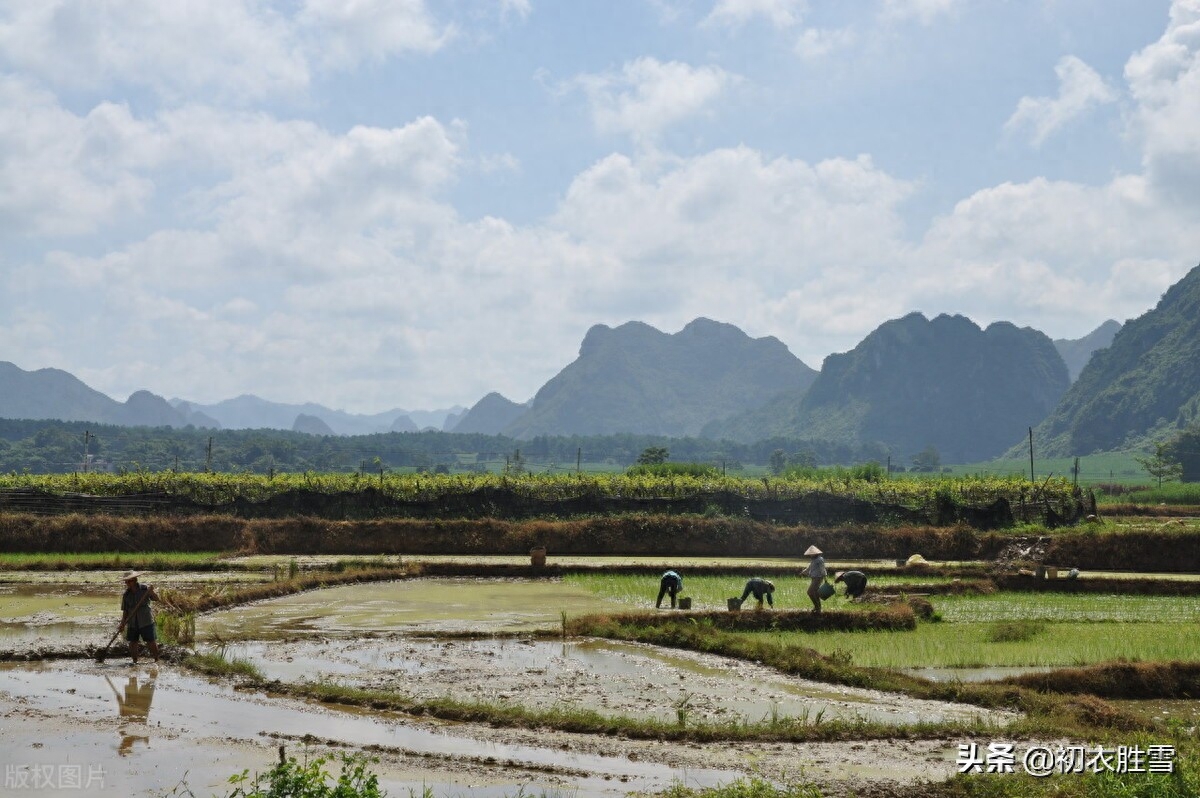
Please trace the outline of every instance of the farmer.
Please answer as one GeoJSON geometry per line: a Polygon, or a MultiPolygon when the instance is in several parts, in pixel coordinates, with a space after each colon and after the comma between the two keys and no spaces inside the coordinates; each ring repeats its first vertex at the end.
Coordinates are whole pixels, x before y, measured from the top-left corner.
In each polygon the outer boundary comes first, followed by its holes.
{"type": "Polygon", "coordinates": [[[752,577],[746,584],[740,601],[744,602],[752,593],[757,601],[758,609],[762,608],[764,597],[769,605],[773,608],[773,600],[772,596],[775,589],[774,585],[771,581],[758,577],[752,577]]]}
{"type": "Polygon", "coordinates": [[[660,588],[656,602],[656,609],[661,607],[662,601],[665,595],[669,594],[672,609],[676,608],[677,594],[681,592],[683,585],[682,578],[675,570],[668,570],[662,576],[660,580],[660,588]]]}
{"type": "Polygon", "coordinates": [[[151,585],[139,585],[138,578],[142,572],[129,571],[123,577],[126,586],[121,603],[123,618],[121,626],[125,628],[132,662],[137,664],[140,646],[139,639],[146,643],[155,661],[158,661],[159,655],[154,621],[149,602],[160,599],[151,585]]]}
{"type": "Polygon", "coordinates": [[[868,580],[866,575],[860,571],[854,570],[838,573],[835,578],[835,583],[844,583],[846,586],[845,595],[850,599],[859,598],[864,594],[868,580]]]}
{"type": "Polygon", "coordinates": [[[810,584],[807,590],[807,594],[813,605],[813,613],[821,613],[821,598],[819,592],[821,586],[827,576],[827,572],[822,551],[813,544],[804,552],[804,556],[812,558],[809,564],[804,571],[804,575],[810,578],[810,584]]]}

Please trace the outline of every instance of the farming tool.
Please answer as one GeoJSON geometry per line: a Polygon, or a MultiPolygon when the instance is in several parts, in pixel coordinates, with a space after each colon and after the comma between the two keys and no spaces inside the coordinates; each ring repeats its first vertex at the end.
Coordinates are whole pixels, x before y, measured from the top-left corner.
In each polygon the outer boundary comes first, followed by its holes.
{"type": "Polygon", "coordinates": [[[107,653],[120,633],[150,595],[150,590],[146,590],[130,611],[126,613],[116,630],[105,646],[96,656],[96,662],[100,663],[104,662],[107,653]]]}

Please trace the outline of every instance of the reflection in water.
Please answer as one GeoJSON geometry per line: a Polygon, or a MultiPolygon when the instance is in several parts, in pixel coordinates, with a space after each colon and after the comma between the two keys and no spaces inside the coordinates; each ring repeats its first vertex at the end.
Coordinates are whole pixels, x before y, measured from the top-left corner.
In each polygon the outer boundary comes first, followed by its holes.
{"type": "Polygon", "coordinates": [[[148,678],[141,682],[136,674],[129,677],[125,686],[123,695],[106,675],[105,678],[113,692],[118,704],[118,711],[122,721],[119,727],[121,740],[117,751],[123,756],[131,754],[135,741],[141,741],[148,746],[150,737],[144,734],[133,734],[133,726],[142,727],[146,724],[155,689],[156,669],[150,669],[148,678]]]}

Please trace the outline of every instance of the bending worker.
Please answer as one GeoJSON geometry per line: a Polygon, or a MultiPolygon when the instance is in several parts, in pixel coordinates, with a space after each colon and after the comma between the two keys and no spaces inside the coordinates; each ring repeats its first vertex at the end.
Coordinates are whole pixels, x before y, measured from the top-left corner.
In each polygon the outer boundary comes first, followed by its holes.
{"type": "Polygon", "coordinates": [[[677,596],[682,590],[682,578],[678,573],[673,570],[668,570],[662,576],[660,580],[660,589],[656,601],[656,609],[661,607],[662,601],[665,595],[669,594],[672,609],[676,608],[677,596]]]}
{"type": "Polygon", "coordinates": [[[821,613],[821,598],[819,592],[821,586],[827,576],[827,571],[822,551],[813,544],[804,552],[804,556],[811,557],[810,563],[803,572],[810,580],[810,584],[807,590],[807,594],[814,606],[813,613],[821,613]]]}
{"type": "Polygon", "coordinates": [[[862,597],[865,591],[867,584],[867,576],[861,571],[854,570],[838,573],[835,578],[835,583],[843,583],[846,585],[845,596],[852,599],[862,597]]]}
{"type": "Polygon", "coordinates": [[[150,603],[160,599],[151,585],[140,585],[138,581],[141,572],[129,571],[122,577],[126,587],[122,596],[121,607],[123,615],[121,627],[125,629],[131,657],[134,664],[138,663],[139,651],[139,639],[146,643],[155,661],[159,660],[159,650],[156,638],[156,631],[150,603]]]}
{"type": "Polygon", "coordinates": [[[758,607],[761,608],[763,603],[764,597],[769,605],[773,608],[773,600],[772,596],[775,589],[774,585],[771,581],[758,577],[754,577],[747,581],[740,601],[744,602],[749,595],[753,594],[758,603],[758,607]]]}

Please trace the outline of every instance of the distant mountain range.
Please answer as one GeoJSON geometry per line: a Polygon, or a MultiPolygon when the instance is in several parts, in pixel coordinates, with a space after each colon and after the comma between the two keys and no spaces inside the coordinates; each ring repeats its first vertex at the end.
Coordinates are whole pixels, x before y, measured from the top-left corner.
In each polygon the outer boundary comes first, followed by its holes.
{"type": "Polygon", "coordinates": [[[170,401],[146,391],[137,391],[122,403],[90,387],[68,372],[50,368],[27,372],[11,363],[0,361],[0,418],[23,419],[53,419],[133,426],[250,429],[264,428],[296,430],[317,434],[347,435],[410,431],[431,427],[438,429],[448,418],[456,422],[464,407],[433,411],[406,411],[398,409],[370,416],[352,414],[313,404],[293,405],[271,402],[248,394],[208,406],[175,399],[170,401]]]}
{"type": "Polygon", "coordinates": [[[542,435],[595,435],[623,433],[694,436],[710,421],[753,408],[782,393],[805,391],[817,373],[791,354],[783,343],[772,337],[753,339],[735,326],[700,318],[671,335],[639,322],[629,322],[613,329],[601,324],[590,328],[580,347],[579,357],[543,386],[525,409],[498,431],[521,440],[542,435]]]}
{"type": "Polygon", "coordinates": [[[199,412],[212,419],[223,429],[255,429],[259,428],[294,429],[301,416],[306,417],[304,421],[305,431],[317,430],[310,419],[320,420],[333,432],[316,434],[355,435],[394,432],[413,432],[431,427],[440,430],[448,417],[461,413],[464,409],[458,406],[447,410],[429,411],[410,411],[395,409],[371,415],[353,414],[311,403],[293,404],[273,402],[251,395],[243,395],[235,398],[207,405],[172,399],[169,403],[185,415],[199,412]]]}
{"type": "Polygon", "coordinates": [[[1037,426],[1048,444],[1071,454],[1117,446],[1154,428],[1178,426],[1200,415],[1200,305],[1197,270],[1193,270],[1152,312],[1124,326],[1109,320],[1081,339],[1052,341],[1041,332],[999,321],[983,330],[964,316],[941,315],[929,320],[918,312],[883,323],[850,352],[829,355],[818,374],[774,338],[752,338],[736,327],[700,317],[672,335],[640,322],[590,328],[576,357],[524,404],[491,392],[472,407],[427,411],[392,410],[366,416],[316,405],[278,403],[247,395],[207,405],[138,392],[122,403],[91,389],[68,373],[50,368],[27,373],[10,363],[0,363],[0,418],[55,418],[141,426],[287,429],[319,435],[348,435],[440,429],[462,433],[501,434],[516,438],[623,433],[721,438],[748,443],[773,437],[877,446],[904,459],[932,445],[946,463],[988,460],[1020,441],[1027,427],[1037,426]]]}
{"type": "MultiPolygon", "coordinates": [[[[994,457],[1012,445],[1026,428],[1043,420],[1069,386],[1067,368],[1050,339],[1040,332],[1001,321],[983,330],[963,316],[942,315],[930,320],[918,313],[884,323],[848,353],[830,355],[809,391],[783,398],[749,416],[754,425],[766,425],[773,435],[835,441],[857,445],[876,443],[905,458],[932,445],[946,462],[972,462],[994,457]]],[[[706,427],[705,435],[744,440],[751,425],[742,417],[706,427]]]]}

